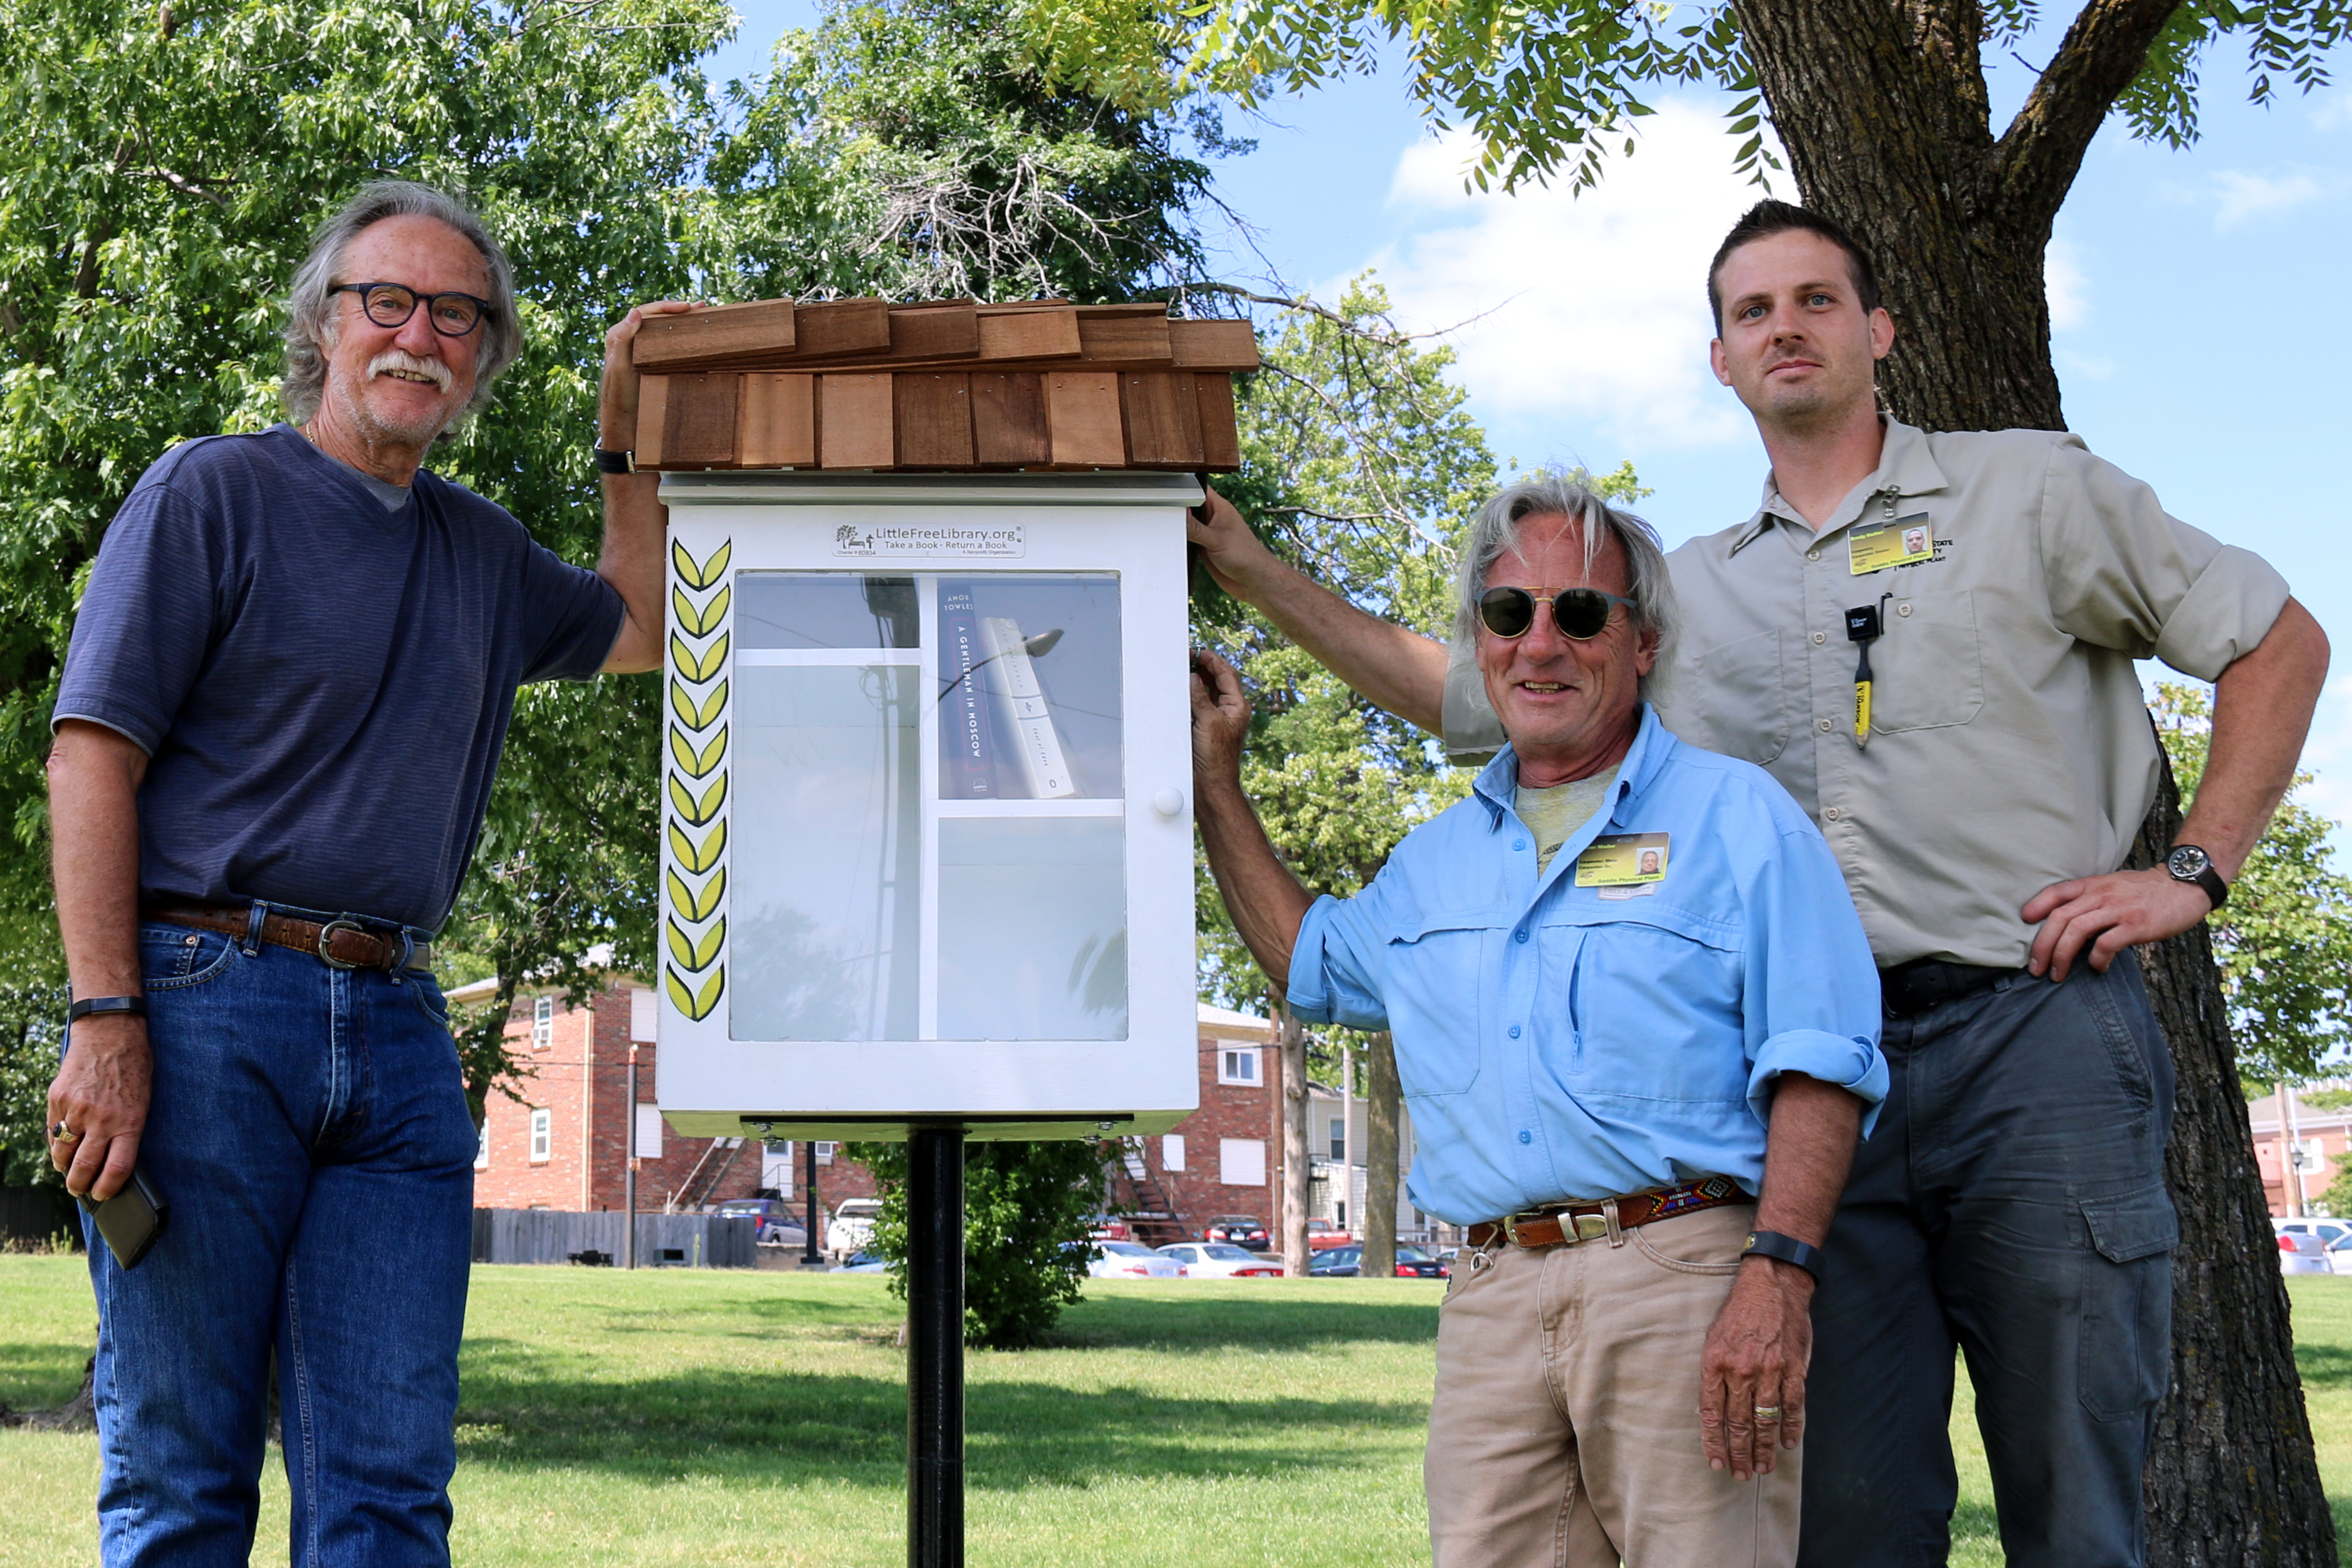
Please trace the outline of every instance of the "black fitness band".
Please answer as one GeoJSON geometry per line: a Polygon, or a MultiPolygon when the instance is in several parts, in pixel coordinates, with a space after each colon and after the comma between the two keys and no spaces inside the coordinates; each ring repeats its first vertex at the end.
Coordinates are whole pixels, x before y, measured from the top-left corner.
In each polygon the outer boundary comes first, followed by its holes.
{"type": "Polygon", "coordinates": [[[72,1001],[68,1010],[67,1020],[69,1025],[93,1015],[125,1014],[143,1017],[148,1015],[148,1005],[143,995],[91,997],[72,1001]]]}
{"type": "Polygon", "coordinates": [[[1742,1256],[1758,1256],[1788,1263],[1804,1269],[1819,1282],[1823,1279],[1826,1259],[1820,1249],[1795,1237],[1780,1233],[1759,1230],[1748,1234],[1742,1256]]]}

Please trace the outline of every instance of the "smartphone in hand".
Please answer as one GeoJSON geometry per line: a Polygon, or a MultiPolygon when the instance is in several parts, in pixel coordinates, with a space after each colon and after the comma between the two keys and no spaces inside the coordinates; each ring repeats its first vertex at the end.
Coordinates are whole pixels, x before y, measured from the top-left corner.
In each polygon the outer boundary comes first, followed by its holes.
{"type": "Polygon", "coordinates": [[[128,1182],[110,1198],[98,1204],[85,1194],[77,1199],[83,1210],[93,1217],[98,1230],[121,1267],[126,1270],[135,1267],[146,1255],[165,1227],[169,1208],[144,1176],[135,1166],[128,1182]]]}

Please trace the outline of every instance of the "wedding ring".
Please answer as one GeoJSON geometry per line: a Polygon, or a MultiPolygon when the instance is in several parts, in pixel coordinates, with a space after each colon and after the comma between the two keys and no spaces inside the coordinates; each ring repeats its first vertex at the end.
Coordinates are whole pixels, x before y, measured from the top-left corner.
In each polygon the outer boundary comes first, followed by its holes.
{"type": "Polygon", "coordinates": [[[1758,1406],[1753,1409],[1754,1415],[1760,1420],[1778,1420],[1782,1414],[1780,1406],[1758,1406]]]}
{"type": "Polygon", "coordinates": [[[72,1131],[66,1121],[61,1119],[49,1129],[50,1136],[53,1142],[70,1144],[79,1140],[80,1134],[72,1131]]]}

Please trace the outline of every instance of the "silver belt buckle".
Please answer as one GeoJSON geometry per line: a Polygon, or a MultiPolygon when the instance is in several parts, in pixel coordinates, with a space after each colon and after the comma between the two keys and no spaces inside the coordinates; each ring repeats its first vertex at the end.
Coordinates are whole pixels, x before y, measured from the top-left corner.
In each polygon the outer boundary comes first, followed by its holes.
{"type": "MultiPolygon", "coordinates": [[[[1607,1216],[1601,1215],[1570,1215],[1562,1211],[1555,1216],[1562,1221],[1572,1223],[1572,1231],[1568,1224],[1563,1226],[1563,1244],[1575,1244],[1601,1238],[1608,1233],[1607,1216]]],[[[1507,1237],[1514,1246],[1521,1246],[1516,1228],[1517,1219],[1523,1217],[1535,1218],[1547,1217],[1539,1215],[1507,1215],[1502,1219],[1502,1226],[1507,1237]]]]}
{"type": "Polygon", "coordinates": [[[320,928],[315,948],[316,955],[331,967],[341,970],[352,970],[361,966],[333,958],[329,951],[331,934],[344,928],[365,936],[365,929],[358,921],[348,919],[340,918],[327,923],[320,928]]]}

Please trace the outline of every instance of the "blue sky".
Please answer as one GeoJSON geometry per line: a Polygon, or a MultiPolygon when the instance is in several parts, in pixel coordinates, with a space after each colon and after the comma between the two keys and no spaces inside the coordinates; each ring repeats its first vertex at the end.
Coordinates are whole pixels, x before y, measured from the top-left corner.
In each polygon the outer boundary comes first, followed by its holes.
{"type": "MultiPolygon", "coordinates": [[[[1216,190],[1252,231],[1215,235],[1228,279],[1330,294],[1353,273],[1376,267],[1408,329],[1431,330],[1480,318],[1447,337],[1463,356],[1456,372],[1499,455],[1525,465],[1564,458],[1603,470],[1629,458],[1654,493],[1642,509],[1672,544],[1752,512],[1765,465],[1750,424],[1706,371],[1703,267],[1721,232],[1757,193],[1732,174],[1719,99],[1703,92],[1661,96],[1635,156],[1615,162],[1599,191],[1472,196],[1463,192],[1461,149],[1433,137],[1391,71],[1272,104],[1262,117],[1228,116],[1228,132],[1257,138],[1256,152],[1216,163],[1216,190]]],[[[2352,252],[2352,92],[2337,87],[2259,110],[2246,104],[2242,53],[2233,45],[2206,60],[2201,141],[2184,153],[2137,143],[2112,123],[2094,145],[2057,226],[2050,263],[2054,347],[2069,423],[2097,452],[2153,484],[2173,514],[2272,560],[2327,630],[2339,654],[2305,762],[2322,774],[2309,799],[2341,822],[2352,817],[2352,507],[2326,469],[2347,457],[2346,329],[2334,314],[2352,252]]],[[[814,6],[792,0],[746,5],[737,39],[711,65],[722,78],[761,68],[782,29],[814,23],[814,6]]],[[[1997,123],[2032,86],[2027,68],[2005,61],[1991,81],[1997,123]]],[[[2021,44],[2026,58],[2046,58],[2055,36],[2021,44]]]]}

